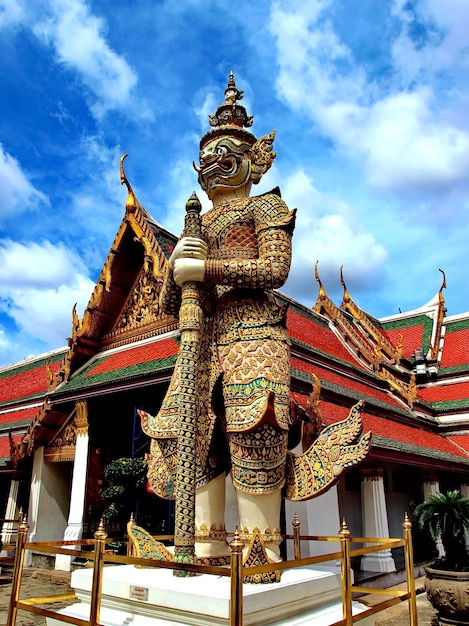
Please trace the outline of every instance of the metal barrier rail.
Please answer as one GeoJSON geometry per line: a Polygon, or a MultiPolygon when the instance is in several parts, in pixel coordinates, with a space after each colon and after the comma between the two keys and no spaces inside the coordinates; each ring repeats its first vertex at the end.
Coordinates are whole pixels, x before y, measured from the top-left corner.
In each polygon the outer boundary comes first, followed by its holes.
{"type": "MultiPolygon", "coordinates": [[[[298,517],[293,520],[293,534],[284,536],[294,542],[294,560],[247,568],[242,565],[244,544],[236,531],[230,544],[231,554],[231,567],[184,564],[106,553],[105,547],[116,540],[108,539],[102,521],[94,535],[94,539],[56,542],[26,542],[28,527],[25,519],[21,518],[18,528],[11,596],[6,626],[16,626],[17,610],[23,610],[78,626],[97,626],[100,622],[101,596],[104,563],[129,564],[231,577],[230,626],[243,626],[243,580],[245,576],[339,560],[341,564],[342,608],[343,618],[329,626],[349,626],[384,609],[408,599],[410,626],[418,626],[417,615],[411,528],[411,524],[406,512],[404,519],[402,539],[352,537],[344,519],[338,536],[320,536],[300,535],[298,517]],[[75,593],[19,600],[19,592],[26,550],[36,550],[42,553],[63,554],[74,557],[83,557],[93,560],[93,570],[89,621],[57,613],[37,605],[67,600],[75,598],[75,593]],[[407,591],[363,587],[351,584],[351,557],[396,547],[404,547],[407,591]],[[340,544],[340,551],[312,557],[301,558],[301,541],[314,541],[335,542],[340,544]],[[353,593],[387,595],[388,599],[356,615],[352,611],[353,593]],[[350,543],[365,543],[374,545],[351,550],[350,543]],[[93,551],[76,549],[79,546],[95,546],[93,551]]],[[[173,536],[165,535],[157,538],[167,539],[173,536]]]]}

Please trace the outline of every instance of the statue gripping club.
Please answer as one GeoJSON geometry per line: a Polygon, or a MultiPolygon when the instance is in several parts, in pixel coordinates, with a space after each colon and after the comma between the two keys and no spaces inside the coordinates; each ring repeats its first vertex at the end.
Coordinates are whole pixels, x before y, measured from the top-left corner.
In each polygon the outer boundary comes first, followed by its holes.
{"type": "MultiPolygon", "coordinates": [[[[287,497],[306,499],[320,490],[313,479],[297,486],[294,461],[287,464],[287,445],[290,420],[290,345],[285,323],[286,310],[276,301],[273,291],[285,284],[290,268],[295,212],[288,209],[277,190],[260,196],[249,196],[251,188],[270,167],[276,155],[272,150],[275,131],[259,139],[245,129],[252,125],[252,119],[239,103],[243,93],[237,89],[231,72],[223,103],[210,118],[211,129],[201,138],[198,180],[214,206],[201,217],[199,235],[184,233],[174,249],[160,297],[161,310],[181,317],[181,351],[166,395],[157,416],[140,411],[143,430],[152,438],[148,476],[151,486],[158,496],[184,502],[176,511],[175,551],[177,561],[223,563],[230,553],[226,540],[225,521],[225,477],[230,471],[236,492],[239,515],[239,533],[245,544],[245,561],[259,564],[280,561],[280,510],[283,491],[287,488],[287,497]],[[187,321],[197,308],[196,323],[187,321]]],[[[329,479],[323,471],[322,483],[331,486],[338,476],[332,468],[329,479]]],[[[352,441],[360,434],[355,425],[352,441]]],[[[299,473],[304,472],[309,463],[303,463],[299,473]]]]}

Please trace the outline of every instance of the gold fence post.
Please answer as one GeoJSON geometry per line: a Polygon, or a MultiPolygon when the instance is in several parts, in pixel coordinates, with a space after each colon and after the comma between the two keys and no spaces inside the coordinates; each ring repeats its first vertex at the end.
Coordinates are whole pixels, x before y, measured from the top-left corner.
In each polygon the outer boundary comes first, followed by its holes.
{"type": "Polygon", "coordinates": [[[409,610],[410,626],[418,626],[415,585],[414,570],[413,552],[412,531],[411,533],[412,525],[406,511],[404,518],[404,521],[402,525],[405,542],[405,562],[406,572],[407,590],[410,595],[408,601],[409,610]]]}
{"type": "Polygon", "coordinates": [[[17,603],[19,598],[19,594],[25,553],[25,546],[29,527],[26,521],[26,517],[20,512],[19,524],[17,530],[17,534],[12,585],[10,601],[6,625],[9,626],[15,626],[17,614],[17,603]]]}
{"type": "Polygon", "coordinates": [[[341,552],[341,570],[342,596],[343,618],[345,622],[346,626],[352,626],[353,622],[352,606],[351,575],[350,545],[351,533],[347,526],[345,516],[342,521],[341,528],[339,532],[341,552]]]}
{"type": "Polygon", "coordinates": [[[242,626],[243,622],[243,576],[242,553],[244,544],[241,540],[238,532],[238,528],[236,528],[233,539],[229,545],[231,550],[231,591],[230,614],[230,626],[242,626]]]}
{"type": "Polygon", "coordinates": [[[295,561],[296,560],[301,558],[301,552],[300,531],[300,527],[301,523],[296,512],[292,523],[293,529],[294,556],[295,561]]]}
{"type": "Polygon", "coordinates": [[[106,537],[107,539],[107,534],[104,529],[103,519],[101,519],[99,526],[94,534],[95,544],[91,597],[90,616],[89,620],[90,626],[95,626],[99,623],[100,617],[103,568],[103,559],[106,537]]]}
{"type": "MultiPolygon", "coordinates": [[[[127,534],[127,544],[126,555],[129,556],[134,556],[134,554],[133,543],[130,535],[128,531],[127,534]]],[[[129,525],[133,527],[135,524],[135,520],[133,512],[132,512],[129,520],[128,527],[130,526],[129,525]]]]}

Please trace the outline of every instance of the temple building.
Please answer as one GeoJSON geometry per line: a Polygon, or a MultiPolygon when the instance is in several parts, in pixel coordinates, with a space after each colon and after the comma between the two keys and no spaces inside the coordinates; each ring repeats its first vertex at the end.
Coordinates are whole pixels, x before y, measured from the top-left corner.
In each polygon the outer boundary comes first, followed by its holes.
{"type": "MultiPolygon", "coordinates": [[[[27,512],[30,541],[80,538],[95,530],[105,505],[100,496],[104,484],[103,469],[110,461],[123,457],[144,457],[150,442],[141,432],[137,409],[156,413],[167,388],[179,349],[178,320],[158,312],[158,293],[176,237],[156,222],[141,205],[126,180],[129,192],[124,215],[82,319],[74,311],[72,331],[68,346],[0,369],[0,500],[3,518],[16,519],[20,508],[27,512]]],[[[362,417],[365,431],[372,430],[371,452],[365,462],[351,471],[325,494],[309,501],[284,504],[286,525],[297,514],[301,522],[301,534],[336,534],[344,515],[353,536],[402,537],[402,517],[430,494],[456,488],[469,498],[469,313],[447,316],[444,299],[445,279],[433,300],[415,311],[375,319],[357,306],[340,275],[344,290],[342,303],[332,303],[316,274],[319,290],[314,308],[308,308],[278,292],[278,299],[288,306],[287,326],[291,341],[291,404],[301,417],[296,425],[301,440],[296,449],[300,451],[327,425],[345,418],[354,404],[363,399],[362,417]]],[[[146,492],[138,506],[142,520],[152,519],[153,528],[171,532],[172,504],[146,492]]],[[[396,568],[396,555],[385,551],[366,555],[360,569],[375,572],[393,572],[396,568]]],[[[71,563],[59,555],[56,567],[67,569],[71,563]]],[[[425,560],[425,550],[416,543],[416,559],[425,560]]],[[[12,527],[7,522],[2,529],[7,540],[12,527]]]]}

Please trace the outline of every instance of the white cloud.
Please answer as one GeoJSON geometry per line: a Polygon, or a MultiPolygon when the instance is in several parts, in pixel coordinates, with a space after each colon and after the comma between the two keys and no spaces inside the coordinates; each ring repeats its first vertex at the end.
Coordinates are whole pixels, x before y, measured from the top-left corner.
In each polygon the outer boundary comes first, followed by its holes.
{"type": "Polygon", "coordinates": [[[150,112],[144,102],[140,101],[137,108],[133,106],[131,98],[138,79],[136,74],[124,57],[111,48],[106,38],[106,24],[101,18],[92,14],[86,2],[79,0],[45,0],[41,17],[38,21],[33,17],[31,25],[34,34],[46,44],[53,47],[58,61],[68,68],[77,72],[83,83],[97,99],[90,102],[90,108],[95,117],[101,117],[108,111],[114,109],[130,109],[141,117],[150,117],[150,112]],[[44,11],[48,17],[43,19],[44,11]]]}
{"type": "Polygon", "coordinates": [[[31,341],[40,338],[42,350],[52,349],[64,344],[71,331],[72,313],[73,304],[78,303],[77,310],[81,316],[94,287],[80,258],[62,244],[56,245],[46,241],[41,244],[35,242],[21,243],[3,239],[0,243],[0,311],[13,321],[17,330],[14,334],[8,336],[0,329],[0,342],[16,354],[20,351],[22,346],[31,345],[31,341]]]}
{"type": "MultiPolygon", "coordinates": [[[[289,106],[309,117],[335,144],[344,154],[362,164],[368,181],[377,187],[387,189],[424,191],[431,190],[449,191],[456,183],[469,182],[469,176],[466,166],[469,155],[469,134],[466,122],[460,123],[452,113],[452,101],[439,102],[437,88],[429,78],[436,79],[432,52],[444,50],[438,38],[429,39],[425,52],[419,52],[417,44],[412,43],[409,36],[402,36],[394,51],[395,66],[393,76],[379,85],[367,78],[365,69],[355,63],[352,52],[341,42],[322,12],[327,3],[315,2],[313,11],[308,12],[303,6],[285,11],[277,2],[272,10],[270,28],[277,42],[277,59],[280,67],[277,82],[280,95],[289,106]],[[410,76],[407,68],[417,58],[415,72],[410,76]],[[415,82],[420,75],[425,76],[426,82],[415,82]]],[[[444,20],[442,13],[433,10],[432,20],[441,19],[441,28],[451,52],[441,57],[457,58],[457,39],[461,59],[463,49],[462,36],[456,36],[456,21],[444,20]]],[[[404,23],[408,16],[401,6],[394,11],[400,14],[404,23]]]]}
{"type": "Polygon", "coordinates": [[[16,215],[28,210],[35,209],[41,205],[49,205],[49,200],[44,194],[35,188],[26,175],[17,159],[6,152],[0,143],[0,201],[1,209],[0,216],[12,215],[16,215]]]}
{"type": "Polygon", "coordinates": [[[302,169],[290,175],[282,184],[283,196],[289,207],[298,207],[296,226],[293,239],[293,256],[291,272],[285,291],[304,302],[315,298],[317,287],[314,276],[314,267],[317,259],[319,263],[319,273],[322,281],[333,292],[340,288],[339,277],[340,266],[343,265],[345,276],[351,279],[347,281],[356,294],[381,284],[388,255],[386,250],[362,224],[356,211],[349,204],[334,196],[320,191],[315,187],[313,181],[302,169]]]}
{"type": "Polygon", "coordinates": [[[10,240],[0,240],[0,282],[3,292],[15,290],[20,283],[25,289],[34,288],[48,288],[69,282],[76,271],[85,271],[84,265],[77,255],[66,248],[63,243],[53,244],[47,241],[41,243],[31,242],[26,244],[10,240]]]}
{"type": "Polygon", "coordinates": [[[24,15],[24,8],[22,4],[19,0],[0,0],[0,28],[5,27],[13,26],[19,23],[22,19],[24,15]]]}

